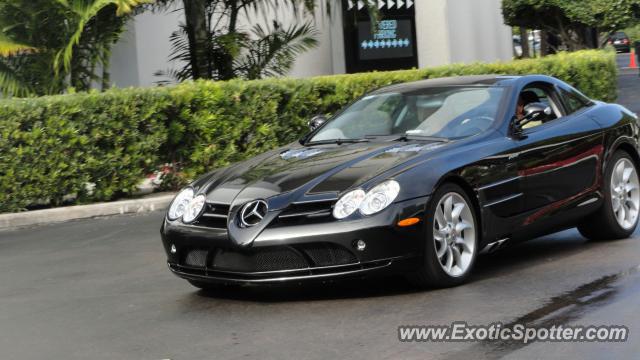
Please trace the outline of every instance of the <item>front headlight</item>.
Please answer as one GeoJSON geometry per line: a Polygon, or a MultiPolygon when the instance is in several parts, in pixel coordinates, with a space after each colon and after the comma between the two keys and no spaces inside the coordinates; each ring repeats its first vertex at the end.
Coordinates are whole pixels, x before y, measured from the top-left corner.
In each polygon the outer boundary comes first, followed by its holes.
{"type": "Polygon", "coordinates": [[[167,215],[170,220],[175,220],[183,216],[189,204],[194,196],[194,192],[192,188],[185,188],[176,196],[172,203],[167,215]]]}
{"type": "Polygon", "coordinates": [[[183,215],[182,219],[184,223],[190,223],[194,221],[200,214],[205,204],[206,196],[201,194],[194,197],[189,203],[186,208],[186,210],[183,215]]]}
{"type": "Polygon", "coordinates": [[[366,215],[371,215],[381,211],[391,204],[395,199],[400,191],[400,187],[399,183],[393,180],[388,180],[372,188],[366,195],[359,207],[361,214],[366,215]]]}
{"type": "Polygon", "coordinates": [[[350,215],[357,210],[361,203],[365,197],[365,193],[362,189],[358,189],[350,192],[342,196],[338,201],[334,207],[333,212],[333,216],[337,219],[342,219],[350,215]]]}

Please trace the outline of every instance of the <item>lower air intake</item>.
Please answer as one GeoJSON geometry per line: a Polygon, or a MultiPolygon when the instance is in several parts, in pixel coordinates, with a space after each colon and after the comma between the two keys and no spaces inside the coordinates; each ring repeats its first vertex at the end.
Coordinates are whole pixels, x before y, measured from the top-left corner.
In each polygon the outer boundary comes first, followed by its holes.
{"type": "Polygon", "coordinates": [[[306,254],[313,262],[313,266],[319,267],[341,265],[356,263],[357,259],[353,253],[342,247],[329,243],[314,243],[312,244],[301,245],[297,247],[306,254]]]}
{"type": "Polygon", "coordinates": [[[302,269],[307,268],[308,264],[303,257],[293,249],[286,247],[274,247],[250,252],[238,252],[219,249],[213,260],[212,269],[241,272],[255,272],[302,269]]]}
{"type": "Polygon", "coordinates": [[[200,267],[204,268],[206,265],[206,259],[208,251],[206,250],[193,250],[189,252],[185,258],[184,263],[185,265],[193,267],[200,267]]]}

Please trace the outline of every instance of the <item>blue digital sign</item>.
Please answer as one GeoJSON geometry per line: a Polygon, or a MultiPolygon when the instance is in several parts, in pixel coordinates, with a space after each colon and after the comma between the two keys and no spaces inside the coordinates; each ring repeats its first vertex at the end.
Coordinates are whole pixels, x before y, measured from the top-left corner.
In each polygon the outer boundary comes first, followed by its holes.
{"type": "Polygon", "coordinates": [[[375,32],[372,32],[371,22],[367,21],[358,22],[358,34],[359,56],[360,60],[388,59],[395,58],[404,58],[413,56],[413,37],[411,20],[405,19],[392,19],[380,21],[375,32]]]}

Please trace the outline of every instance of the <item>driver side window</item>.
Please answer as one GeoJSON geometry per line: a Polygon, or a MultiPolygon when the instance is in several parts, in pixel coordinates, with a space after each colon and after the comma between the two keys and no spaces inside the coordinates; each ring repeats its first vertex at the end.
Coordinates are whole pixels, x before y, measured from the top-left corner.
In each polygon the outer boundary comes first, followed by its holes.
{"type": "Polygon", "coordinates": [[[525,129],[533,128],[562,117],[562,116],[553,85],[539,82],[530,84],[523,89],[520,93],[516,110],[516,118],[520,119],[524,118],[526,106],[533,103],[541,103],[550,108],[552,112],[539,120],[527,122],[523,127],[525,129]]]}

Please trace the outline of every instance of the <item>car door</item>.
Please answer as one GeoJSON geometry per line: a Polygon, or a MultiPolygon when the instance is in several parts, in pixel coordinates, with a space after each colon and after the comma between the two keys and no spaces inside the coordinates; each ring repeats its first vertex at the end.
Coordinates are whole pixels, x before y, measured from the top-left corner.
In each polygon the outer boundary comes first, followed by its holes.
{"type": "Polygon", "coordinates": [[[537,126],[523,130],[523,136],[519,140],[517,166],[523,189],[523,209],[531,213],[524,221],[525,225],[533,223],[562,211],[574,201],[597,189],[599,182],[599,168],[603,151],[603,137],[599,125],[586,114],[589,110],[589,106],[567,107],[560,88],[548,83],[532,84],[546,93],[549,105],[555,108],[554,112],[560,112],[556,118],[537,126]]]}

